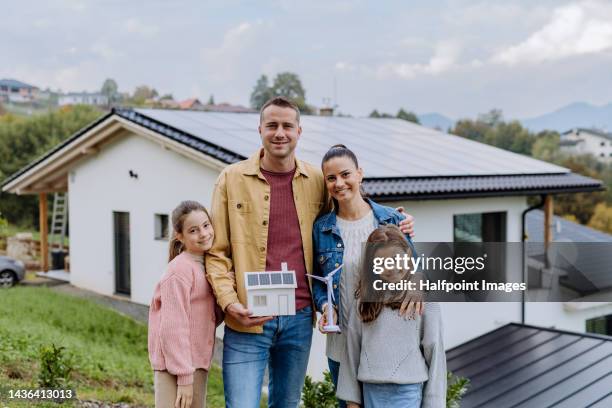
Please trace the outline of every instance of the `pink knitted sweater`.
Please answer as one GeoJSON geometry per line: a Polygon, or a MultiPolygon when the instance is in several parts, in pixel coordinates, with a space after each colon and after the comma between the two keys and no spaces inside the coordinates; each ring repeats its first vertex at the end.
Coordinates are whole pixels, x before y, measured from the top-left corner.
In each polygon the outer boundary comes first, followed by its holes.
{"type": "Polygon", "coordinates": [[[166,370],[177,377],[177,385],[192,385],[194,369],[202,368],[209,370],[215,338],[215,328],[222,319],[220,309],[216,308],[216,302],[211,288],[205,276],[203,258],[183,252],[170,262],[160,281],[156,286],[149,313],[148,342],[149,357],[153,370],[166,370]]]}

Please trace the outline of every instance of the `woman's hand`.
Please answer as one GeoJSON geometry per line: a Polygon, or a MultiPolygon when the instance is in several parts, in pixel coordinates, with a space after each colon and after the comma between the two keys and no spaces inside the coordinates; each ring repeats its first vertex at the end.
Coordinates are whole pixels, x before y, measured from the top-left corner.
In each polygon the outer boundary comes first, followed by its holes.
{"type": "Polygon", "coordinates": [[[193,383],[188,385],[178,385],[177,390],[177,396],[175,404],[175,408],[190,408],[192,404],[193,396],[193,383]]]}
{"type": "MultiPolygon", "coordinates": [[[[325,332],[323,328],[323,327],[329,324],[330,324],[327,320],[327,313],[328,303],[323,304],[323,311],[321,316],[319,319],[318,323],[318,327],[319,331],[323,334],[327,334],[326,330],[325,332]]],[[[336,324],[337,320],[337,314],[335,308],[332,307],[333,318],[334,320],[332,324],[336,324]]]]}
{"type": "Polygon", "coordinates": [[[356,403],[352,402],[347,402],[347,408],[360,408],[360,405],[356,403]]]}

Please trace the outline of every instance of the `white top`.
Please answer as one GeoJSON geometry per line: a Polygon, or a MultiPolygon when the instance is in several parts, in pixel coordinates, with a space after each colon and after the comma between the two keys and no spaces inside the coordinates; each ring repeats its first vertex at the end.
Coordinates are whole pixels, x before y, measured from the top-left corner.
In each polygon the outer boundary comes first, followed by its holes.
{"type": "Polygon", "coordinates": [[[341,315],[339,317],[339,323],[342,333],[327,334],[326,347],[326,353],[327,357],[337,362],[345,361],[346,352],[346,333],[348,326],[348,320],[349,312],[355,305],[355,298],[354,294],[359,280],[359,268],[364,244],[366,243],[369,236],[376,228],[377,224],[371,209],[365,216],[357,220],[347,220],[337,217],[337,224],[344,246],[343,263],[344,265],[340,277],[339,298],[341,315]]]}

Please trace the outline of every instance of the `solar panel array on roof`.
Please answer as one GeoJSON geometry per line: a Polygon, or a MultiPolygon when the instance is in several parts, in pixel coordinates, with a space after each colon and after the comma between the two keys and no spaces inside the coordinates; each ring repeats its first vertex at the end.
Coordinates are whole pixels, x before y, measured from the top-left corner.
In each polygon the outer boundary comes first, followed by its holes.
{"type": "MultiPolygon", "coordinates": [[[[397,119],[354,118],[336,117],[302,116],[301,124],[303,131],[297,150],[298,157],[317,165],[330,146],[340,143],[345,144],[355,152],[367,177],[401,177],[532,174],[569,173],[567,169],[521,155],[397,119]]],[[[135,109],[139,113],[248,158],[261,145],[257,129],[260,115],[173,110],[135,109]]]]}
{"type": "Polygon", "coordinates": [[[269,285],[295,285],[294,273],[268,272],[258,272],[254,273],[246,273],[248,287],[264,286],[269,285]]]}
{"type": "Polygon", "coordinates": [[[447,351],[447,367],[453,374],[470,379],[470,388],[461,401],[461,408],[492,407],[500,408],[519,407],[526,408],[559,407],[569,408],[582,407],[610,407],[603,402],[612,402],[612,337],[568,332],[512,323],[447,351]]]}

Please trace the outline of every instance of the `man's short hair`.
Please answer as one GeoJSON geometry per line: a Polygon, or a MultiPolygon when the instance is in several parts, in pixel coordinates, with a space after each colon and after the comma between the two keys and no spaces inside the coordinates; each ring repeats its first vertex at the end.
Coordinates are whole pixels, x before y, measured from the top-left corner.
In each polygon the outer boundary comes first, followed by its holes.
{"type": "Polygon", "coordinates": [[[272,105],[287,108],[293,109],[296,113],[296,118],[298,125],[300,121],[300,112],[298,106],[288,98],[281,96],[275,96],[270,99],[261,107],[260,112],[260,124],[263,120],[263,113],[266,108],[272,105]]]}

